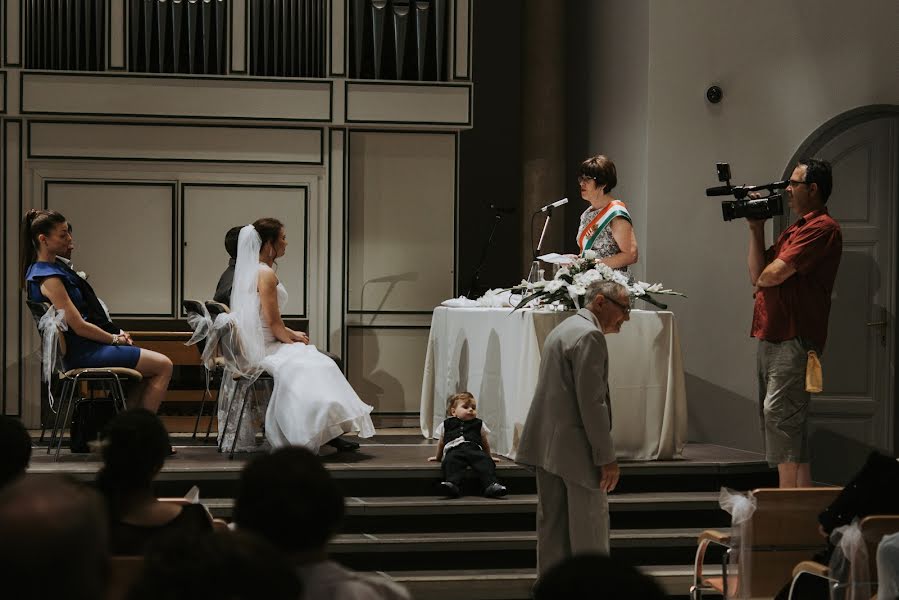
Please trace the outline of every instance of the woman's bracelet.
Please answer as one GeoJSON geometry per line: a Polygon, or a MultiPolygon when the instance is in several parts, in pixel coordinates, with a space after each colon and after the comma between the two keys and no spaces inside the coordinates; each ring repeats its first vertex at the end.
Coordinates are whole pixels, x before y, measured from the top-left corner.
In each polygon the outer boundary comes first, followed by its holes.
{"type": "Polygon", "coordinates": [[[120,344],[120,336],[117,334],[112,334],[112,338],[111,345],[116,346],[120,344]]]}

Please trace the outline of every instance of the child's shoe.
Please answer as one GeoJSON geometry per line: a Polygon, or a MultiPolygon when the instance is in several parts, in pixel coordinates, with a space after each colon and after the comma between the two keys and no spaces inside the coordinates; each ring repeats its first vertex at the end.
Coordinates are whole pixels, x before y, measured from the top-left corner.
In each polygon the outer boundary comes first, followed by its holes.
{"type": "Polygon", "coordinates": [[[507,492],[507,488],[499,483],[493,483],[485,489],[483,496],[490,498],[500,498],[506,496],[507,492]]]}
{"type": "Polygon", "coordinates": [[[461,491],[454,483],[447,481],[443,481],[438,485],[445,491],[446,495],[450,497],[457,498],[461,496],[461,491]]]}

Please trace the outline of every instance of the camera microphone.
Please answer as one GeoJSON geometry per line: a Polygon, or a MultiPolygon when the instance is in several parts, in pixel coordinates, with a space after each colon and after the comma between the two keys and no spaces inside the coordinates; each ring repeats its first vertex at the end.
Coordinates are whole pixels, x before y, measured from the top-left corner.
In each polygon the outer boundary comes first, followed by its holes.
{"type": "Polygon", "coordinates": [[[747,191],[771,190],[778,189],[784,189],[789,186],[789,181],[784,180],[756,186],[749,187],[747,191]]]}
{"type": "Polygon", "coordinates": [[[723,186],[718,186],[707,188],[705,194],[708,196],[727,196],[732,195],[734,189],[736,189],[735,187],[727,185],[723,186]]]}

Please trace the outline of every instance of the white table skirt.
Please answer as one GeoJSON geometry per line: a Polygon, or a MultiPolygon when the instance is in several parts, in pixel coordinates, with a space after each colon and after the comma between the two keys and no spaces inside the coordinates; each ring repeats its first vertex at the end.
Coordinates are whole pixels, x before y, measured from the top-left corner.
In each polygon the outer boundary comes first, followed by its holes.
{"type": "MultiPolygon", "coordinates": [[[[491,429],[490,440],[494,452],[514,459],[521,431],[535,390],[543,341],[556,325],[573,314],[523,310],[513,312],[507,308],[455,308],[439,307],[434,310],[425,362],[420,412],[422,434],[430,439],[437,424],[446,418],[446,402],[452,394],[467,390],[477,397],[479,415],[491,429]]],[[[612,432],[618,458],[649,460],[677,458],[681,455],[687,436],[687,409],[681,353],[673,312],[632,310],[630,320],[622,326],[621,333],[607,336],[610,368],[610,392],[612,400],[612,432]]]]}

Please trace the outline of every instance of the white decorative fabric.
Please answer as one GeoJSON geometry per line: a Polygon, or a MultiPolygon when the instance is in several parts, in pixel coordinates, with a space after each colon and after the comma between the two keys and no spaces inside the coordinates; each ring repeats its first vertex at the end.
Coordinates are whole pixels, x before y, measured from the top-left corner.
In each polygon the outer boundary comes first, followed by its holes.
{"type": "Polygon", "coordinates": [[[878,546],[876,558],[878,586],[877,590],[878,598],[899,598],[899,533],[894,533],[883,537],[878,546]]]}
{"type": "Polygon", "coordinates": [[[872,578],[869,569],[869,559],[867,548],[858,517],[850,524],[835,528],[831,534],[830,538],[834,548],[829,565],[830,572],[829,577],[838,583],[831,589],[831,599],[836,600],[844,600],[870,599],[872,595],[872,578]]]}
{"type": "MultiPolygon", "coordinates": [[[[437,307],[433,314],[423,376],[420,420],[422,435],[433,438],[436,426],[445,419],[447,399],[454,393],[468,390],[477,398],[479,417],[492,426],[491,445],[494,452],[514,459],[518,440],[535,391],[543,342],[550,331],[573,313],[541,310],[520,310],[513,312],[508,308],[453,308],[437,307]]],[[[612,434],[618,458],[647,460],[676,458],[681,455],[687,439],[687,409],[683,368],[675,319],[672,312],[632,310],[630,321],[624,324],[620,333],[606,336],[609,353],[609,382],[612,405],[612,434]]]]}
{"type": "Polygon", "coordinates": [[[739,589],[734,593],[729,592],[729,596],[746,599],[751,597],[751,565],[750,556],[752,541],[751,519],[757,507],[757,501],[751,492],[743,493],[722,487],[719,496],[719,504],[722,509],[730,514],[732,518],[731,538],[728,575],[739,574],[739,589]]]}
{"type": "Polygon", "coordinates": [[[55,402],[52,392],[53,375],[62,364],[62,358],[60,350],[59,336],[68,329],[64,310],[57,310],[52,305],[40,319],[38,327],[41,332],[42,346],[42,378],[47,384],[48,400],[51,411],[56,413],[55,402]]]}

